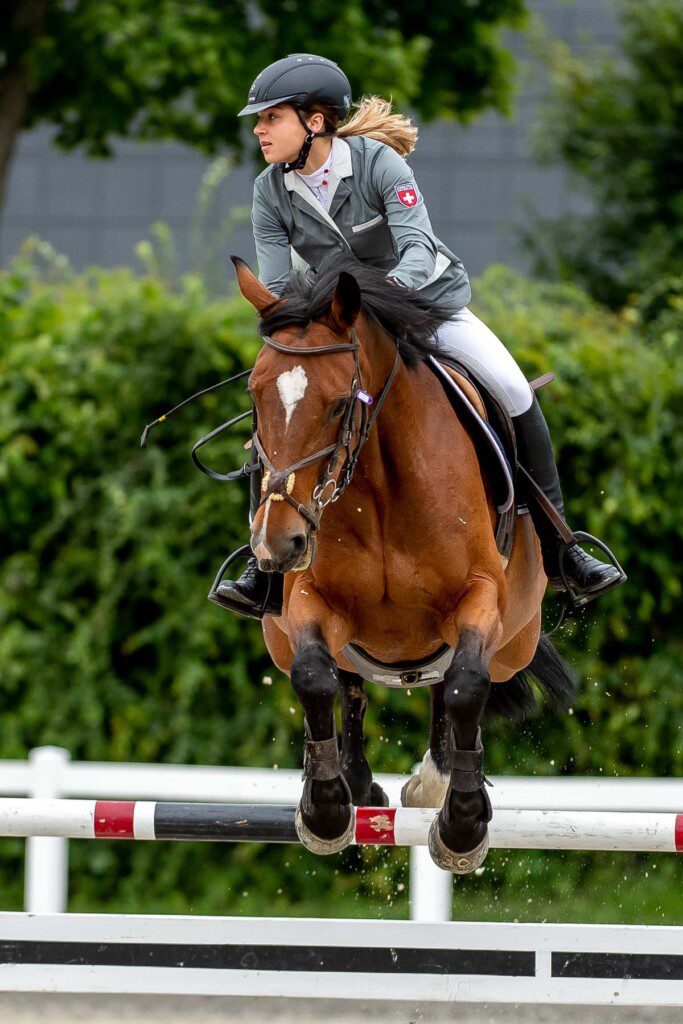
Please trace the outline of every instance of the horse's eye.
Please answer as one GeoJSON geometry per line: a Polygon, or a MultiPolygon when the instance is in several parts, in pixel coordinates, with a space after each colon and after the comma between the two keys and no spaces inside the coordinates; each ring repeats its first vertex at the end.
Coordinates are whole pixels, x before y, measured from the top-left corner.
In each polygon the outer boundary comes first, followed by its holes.
{"type": "Polygon", "coordinates": [[[328,416],[328,420],[340,417],[343,413],[347,404],[347,399],[341,398],[333,401],[330,405],[328,416]]]}

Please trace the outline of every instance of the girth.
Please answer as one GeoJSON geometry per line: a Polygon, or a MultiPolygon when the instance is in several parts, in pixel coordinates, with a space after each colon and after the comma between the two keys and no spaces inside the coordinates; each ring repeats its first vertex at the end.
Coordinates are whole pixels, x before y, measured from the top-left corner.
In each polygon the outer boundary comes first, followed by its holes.
{"type": "Polygon", "coordinates": [[[415,661],[384,663],[374,658],[356,643],[349,643],[341,651],[342,655],[348,659],[362,678],[390,687],[403,689],[434,684],[443,680],[446,671],[452,662],[454,650],[450,645],[443,643],[435,653],[415,661]]]}

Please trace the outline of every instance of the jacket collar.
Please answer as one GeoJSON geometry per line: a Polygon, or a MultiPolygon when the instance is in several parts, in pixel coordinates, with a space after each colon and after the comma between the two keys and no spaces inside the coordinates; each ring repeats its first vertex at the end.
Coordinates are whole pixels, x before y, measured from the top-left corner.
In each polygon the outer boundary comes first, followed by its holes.
{"type": "Polygon", "coordinates": [[[342,235],[333,218],[344,201],[351,194],[351,187],[344,179],[354,176],[353,171],[350,146],[343,138],[332,137],[332,166],[329,181],[329,213],[325,211],[296,172],[291,170],[283,175],[284,185],[290,193],[290,199],[293,204],[313,215],[321,222],[332,228],[337,234],[342,235]]]}
{"type": "Polygon", "coordinates": [[[330,181],[330,193],[329,211],[330,216],[335,217],[341,205],[352,192],[352,183],[346,179],[353,178],[353,170],[351,152],[351,146],[342,138],[334,137],[332,141],[333,149],[333,160],[330,181]]]}

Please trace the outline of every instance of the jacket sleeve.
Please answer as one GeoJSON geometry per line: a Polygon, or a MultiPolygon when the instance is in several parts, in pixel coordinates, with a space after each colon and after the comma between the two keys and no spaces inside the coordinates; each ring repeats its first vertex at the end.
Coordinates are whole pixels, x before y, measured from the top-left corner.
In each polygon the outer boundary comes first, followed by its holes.
{"type": "Polygon", "coordinates": [[[287,276],[292,268],[290,241],[284,225],[262,194],[255,182],[251,217],[257,257],[260,281],[275,295],[279,295],[287,276]]]}
{"type": "Polygon", "coordinates": [[[414,288],[422,286],[434,272],[438,250],[423,198],[417,186],[413,172],[404,159],[390,147],[385,145],[381,148],[373,166],[373,182],[386,211],[388,224],[399,254],[399,263],[387,276],[396,277],[401,283],[414,288]]]}

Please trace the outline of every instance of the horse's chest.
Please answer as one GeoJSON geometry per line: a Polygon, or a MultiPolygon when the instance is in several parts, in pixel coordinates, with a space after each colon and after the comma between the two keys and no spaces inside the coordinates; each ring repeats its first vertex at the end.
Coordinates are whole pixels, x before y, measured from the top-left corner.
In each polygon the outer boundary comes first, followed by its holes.
{"type": "Polygon", "coordinates": [[[457,590],[462,581],[454,579],[445,581],[443,567],[433,558],[425,558],[423,552],[413,553],[410,549],[384,545],[382,559],[359,555],[356,560],[348,551],[343,561],[337,563],[334,575],[322,589],[334,598],[334,606],[351,621],[354,637],[361,643],[366,642],[375,651],[396,651],[397,638],[404,636],[411,650],[416,645],[430,649],[438,632],[438,622],[448,610],[449,595],[457,590]]]}

